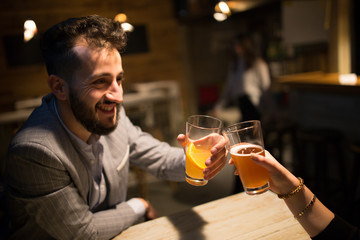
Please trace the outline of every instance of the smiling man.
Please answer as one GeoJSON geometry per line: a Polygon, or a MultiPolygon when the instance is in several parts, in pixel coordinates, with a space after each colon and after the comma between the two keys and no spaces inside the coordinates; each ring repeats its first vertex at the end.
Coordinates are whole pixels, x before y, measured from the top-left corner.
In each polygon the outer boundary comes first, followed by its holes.
{"type": "MultiPolygon", "coordinates": [[[[42,105],[35,109],[27,121],[14,137],[9,148],[4,177],[8,194],[11,223],[11,238],[16,239],[109,239],[145,217],[151,219],[157,216],[150,203],[140,198],[126,199],[128,175],[130,163],[160,178],[176,181],[184,181],[184,171],[185,159],[183,149],[174,147],[159,141],[132,124],[122,107],[124,71],[122,65],[121,52],[126,43],[125,35],[119,22],[97,16],[89,16],[78,18],[71,18],[52,27],[44,35],[42,41],[42,49],[48,73],[48,84],[52,92],[43,98],[42,105]]],[[[223,137],[212,150],[212,156],[207,161],[207,167],[204,171],[206,179],[212,179],[226,163],[225,141],[223,137]]],[[[179,144],[184,145],[184,135],[178,135],[179,144]]]]}
{"type": "Polygon", "coordinates": [[[74,53],[78,56],[83,66],[74,75],[72,84],[67,84],[62,79],[55,75],[50,75],[48,81],[50,87],[59,100],[59,112],[65,114],[69,117],[65,118],[71,131],[80,136],[82,140],[87,141],[91,133],[102,135],[108,134],[116,128],[118,120],[119,107],[123,100],[123,92],[122,88],[123,72],[120,54],[116,49],[108,50],[104,49],[98,50],[92,49],[85,43],[79,42],[73,49],[74,53]],[[68,91],[67,95],[61,88],[66,85],[68,91]]]}

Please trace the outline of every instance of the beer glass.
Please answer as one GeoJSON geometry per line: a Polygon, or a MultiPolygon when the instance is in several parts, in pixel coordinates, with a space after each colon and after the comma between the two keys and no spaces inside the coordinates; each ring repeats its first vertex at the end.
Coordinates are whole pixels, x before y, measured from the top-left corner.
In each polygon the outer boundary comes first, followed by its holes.
{"type": "Polygon", "coordinates": [[[267,170],[254,162],[251,158],[251,153],[265,155],[261,124],[259,120],[253,120],[234,124],[226,128],[223,132],[223,134],[227,142],[227,145],[243,186],[247,194],[253,195],[262,193],[268,190],[269,186],[269,174],[267,170]]]}
{"type": "Polygon", "coordinates": [[[205,162],[211,155],[210,149],[218,142],[220,137],[222,138],[221,133],[223,126],[222,121],[216,118],[210,116],[202,115],[193,115],[187,118],[186,125],[186,148],[185,146],[186,157],[185,170],[186,174],[185,178],[188,183],[195,186],[201,186],[206,185],[208,181],[204,179],[204,175],[203,172],[206,167],[205,162]]]}

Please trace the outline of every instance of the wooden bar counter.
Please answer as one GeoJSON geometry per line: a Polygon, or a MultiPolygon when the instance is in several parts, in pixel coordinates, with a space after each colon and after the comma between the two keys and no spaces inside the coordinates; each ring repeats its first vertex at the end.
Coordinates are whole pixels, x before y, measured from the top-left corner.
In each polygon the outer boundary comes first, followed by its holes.
{"type": "Polygon", "coordinates": [[[357,83],[349,85],[344,84],[340,84],[339,79],[340,74],[336,73],[327,73],[318,71],[316,72],[311,72],[294,74],[288,75],[280,76],[275,79],[275,86],[287,86],[293,89],[297,89],[314,91],[323,92],[330,92],[348,94],[360,94],[360,77],[357,75],[357,83]]]}
{"type": "Polygon", "coordinates": [[[173,240],[177,239],[182,240],[219,240],[234,239],[239,240],[243,239],[250,240],[254,239],[269,240],[289,239],[296,240],[310,239],[299,223],[294,218],[284,202],[273,193],[269,191],[265,193],[257,196],[251,196],[241,193],[203,204],[184,211],[132,226],[113,239],[118,240],[156,240],[160,239],[167,240],[173,240]]]}
{"type": "Polygon", "coordinates": [[[359,109],[360,103],[360,77],[357,75],[354,84],[348,85],[340,84],[338,73],[310,72],[305,73],[281,76],[275,80],[274,85],[280,89],[287,91],[289,93],[288,114],[290,119],[300,127],[304,129],[329,129],[338,131],[344,135],[350,141],[360,141],[360,113],[359,109]]]}

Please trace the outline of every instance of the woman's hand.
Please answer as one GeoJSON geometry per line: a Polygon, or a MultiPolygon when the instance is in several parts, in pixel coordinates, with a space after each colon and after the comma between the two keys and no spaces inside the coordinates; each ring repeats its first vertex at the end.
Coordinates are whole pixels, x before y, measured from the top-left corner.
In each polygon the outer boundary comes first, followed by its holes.
{"type": "MultiPolygon", "coordinates": [[[[299,180],[288,170],[277,161],[269,152],[265,150],[265,157],[261,155],[257,154],[251,154],[251,158],[256,164],[260,165],[266,169],[269,173],[270,177],[269,181],[271,190],[278,194],[282,194],[287,193],[291,191],[299,185],[299,180]]],[[[232,158],[229,162],[229,164],[233,164],[232,158]]],[[[236,176],[238,173],[236,170],[235,172],[236,176]]]]}

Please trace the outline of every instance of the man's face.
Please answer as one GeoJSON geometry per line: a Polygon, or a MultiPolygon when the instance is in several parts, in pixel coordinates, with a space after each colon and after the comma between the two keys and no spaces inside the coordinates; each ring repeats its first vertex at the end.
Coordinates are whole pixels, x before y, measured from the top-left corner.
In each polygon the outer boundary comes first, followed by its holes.
{"type": "Polygon", "coordinates": [[[122,87],[123,71],[120,53],[115,49],[92,49],[85,45],[76,45],[74,50],[78,55],[82,63],[82,67],[76,71],[69,87],[69,100],[72,111],[75,117],[82,125],[89,132],[101,135],[105,135],[110,133],[116,128],[118,120],[118,115],[119,107],[123,100],[123,91],[122,87]]]}

